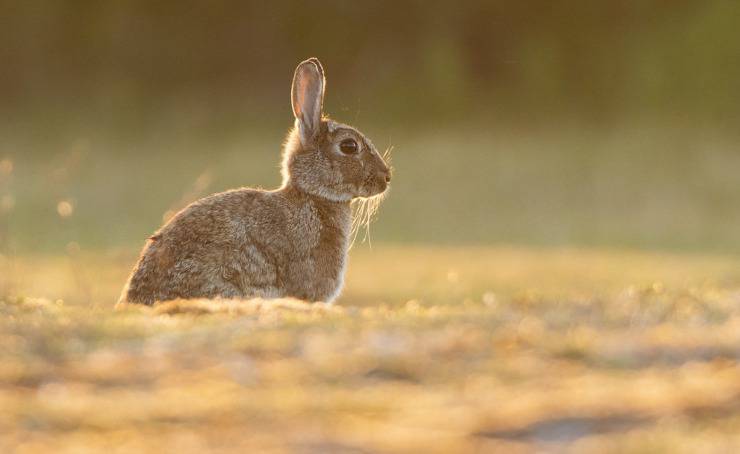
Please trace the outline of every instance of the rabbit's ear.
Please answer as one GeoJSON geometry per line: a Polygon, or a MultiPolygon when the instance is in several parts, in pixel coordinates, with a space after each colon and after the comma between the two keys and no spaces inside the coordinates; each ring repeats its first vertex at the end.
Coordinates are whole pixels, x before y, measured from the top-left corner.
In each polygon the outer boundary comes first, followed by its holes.
{"type": "Polygon", "coordinates": [[[321,121],[325,82],[323,69],[318,59],[311,58],[298,65],[294,74],[291,97],[293,112],[296,119],[296,125],[299,130],[301,142],[305,146],[309,145],[318,133],[321,121]]]}

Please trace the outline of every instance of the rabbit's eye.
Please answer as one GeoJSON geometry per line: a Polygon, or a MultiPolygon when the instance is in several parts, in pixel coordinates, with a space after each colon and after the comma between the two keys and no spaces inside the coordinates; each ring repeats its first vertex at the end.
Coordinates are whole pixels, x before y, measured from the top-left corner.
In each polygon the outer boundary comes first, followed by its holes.
{"type": "Polygon", "coordinates": [[[357,153],[359,148],[357,142],[352,139],[346,139],[339,143],[339,147],[342,153],[349,155],[357,153]]]}

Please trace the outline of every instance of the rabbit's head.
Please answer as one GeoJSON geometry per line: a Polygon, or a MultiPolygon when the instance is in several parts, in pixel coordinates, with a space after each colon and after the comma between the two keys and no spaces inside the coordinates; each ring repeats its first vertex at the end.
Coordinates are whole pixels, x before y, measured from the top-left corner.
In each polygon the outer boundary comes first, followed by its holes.
{"type": "Polygon", "coordinates": [[[333,121],[323,115],[322,107],[326,82],[322,66],[317,58],[311,58],[299,64],[295,71],[292,88],[292,106],[295,119],[295,126],[289,135],[285,145],[282,171],[284,185],[292,184],[306,192],[335,201],[348,201],[357,197],[369,197],[380,194],[386,190],[390,179],[390,169],[369,139],[353,127],[333,121]]]}

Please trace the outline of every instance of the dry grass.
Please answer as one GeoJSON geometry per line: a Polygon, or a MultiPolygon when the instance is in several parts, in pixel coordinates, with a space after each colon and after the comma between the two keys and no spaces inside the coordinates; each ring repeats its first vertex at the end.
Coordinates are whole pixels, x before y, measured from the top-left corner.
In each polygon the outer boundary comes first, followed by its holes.
{"type": "Polygon", "coordinates": [[[129,254],[4,258],[0,283],[7,295],[0,308],[0,452],[454,452],[487,451],[662,452],[737,451],[740,441],[740,260],[730,257],[689,256],[610,251],[411,248],[376,247],[354,251],[346,291],[338,306],[310,305],[297,301],[178,301],[151,308],[111,309],[133,258],[129,254]]]}

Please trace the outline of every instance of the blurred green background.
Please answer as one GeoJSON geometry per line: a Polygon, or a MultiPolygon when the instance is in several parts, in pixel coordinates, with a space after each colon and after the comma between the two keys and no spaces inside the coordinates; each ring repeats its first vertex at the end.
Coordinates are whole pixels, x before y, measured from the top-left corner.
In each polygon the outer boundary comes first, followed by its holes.
{"type": "Polygon", "coordinates": [[[366,132],[380,148],[393,147],[394,184],[371,231],[373,241],[405,243],[566,245],[726,251],[740,252],[740,2],[729,0],[526,1],[404,2],[286,1],[0,1],[0,250],[14,252],[114,248],[137,249],[169,212],[202,195],[240,185],[271,187],[278,185],[279,146],[292,121],[288,94],[294,65],[311,55],[321,58],[328,75],[326,112],[366,132]]]}

